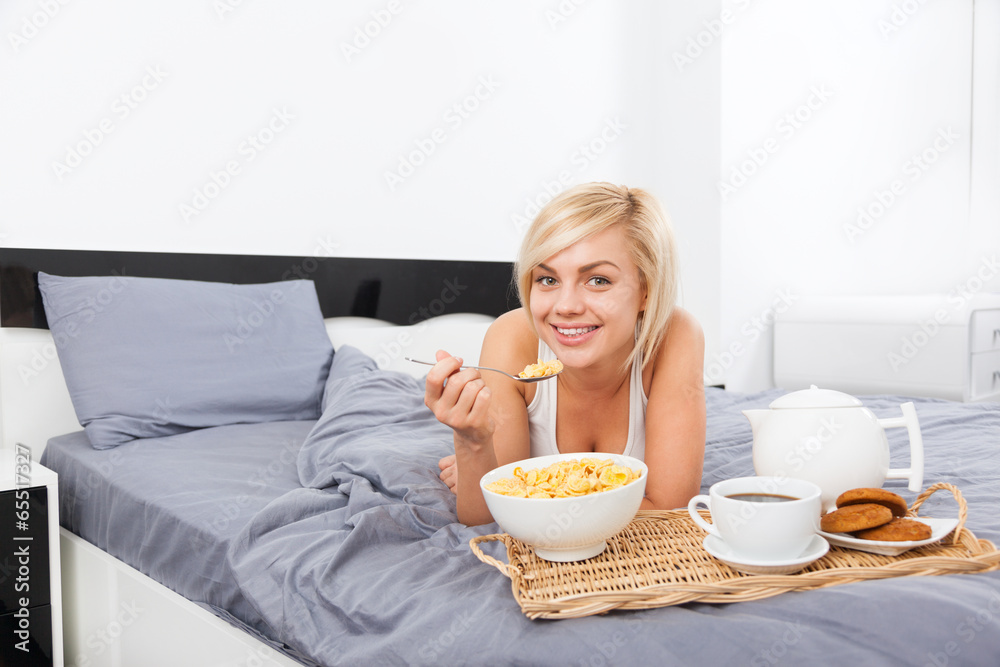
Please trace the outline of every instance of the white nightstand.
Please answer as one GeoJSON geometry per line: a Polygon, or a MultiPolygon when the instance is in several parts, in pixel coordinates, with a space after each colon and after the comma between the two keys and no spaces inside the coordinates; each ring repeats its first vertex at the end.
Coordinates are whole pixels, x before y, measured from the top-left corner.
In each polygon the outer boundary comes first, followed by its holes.
{"type": "Polygon", "coordinates": [[[1000,401],[1000,294],[952,295],[922,296],[800,297],[791,308],[775,317],[773,366],[775,386],[791,390],[813,385],[858,394],[896,394],[937,397],[960,401],[1000,401]]]}
{"type": "Polygon", "coordinates": [[[60,567],[57,474],[30,459],[30,449],[18,447],[14,449],[0,449],[0,639],[4,665],[31,667],[38,665],[63,667],[61,584],[60,567]]]}

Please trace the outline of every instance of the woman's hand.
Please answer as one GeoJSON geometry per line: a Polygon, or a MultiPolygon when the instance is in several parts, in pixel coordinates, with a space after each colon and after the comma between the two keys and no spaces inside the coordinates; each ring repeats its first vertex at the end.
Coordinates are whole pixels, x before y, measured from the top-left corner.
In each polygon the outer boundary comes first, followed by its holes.
{"type": "MultiPolygon", "coordinates": [[[[481,477],[498,466],[498,454],[506,462],[528,458],[530,451],[524,385],[493,373],[486,382],[476,369],[459,370],[463,362],[443,351],[437,351],[435,364],[426,377],[425,402],[438,420],[452,428],[455,453],[440,460],[440,479],[456,494],[456,511],[458,520],[465,525],[479,525],[493,521],[479,485],[481,477]]],[[[485,335],[480,357],[480,363],[496,368],[523,368],[525,359],[533,359],[538,343],[522,311],[512,311],[499,317],[489,328],[485,335]]]]}
{"type": "Polygon", "coordinates": [[[451,427],[456,435],[456,447],[467,444],[473,448],[481,448],[490,444],[494,428],[489,412],[491,394],[477,369],[460,370],[463,360],[440,349],[436,354],[437,362],[427,375],[425,391],[425,403],[439,421],[451,427]]]}
{"type": "Polygon", "coordinates": [[[477,369],[461,369],[462,360],[439,350],[436,354],[437,362],[426,377],[425,403],[439,421],[453,428],[455,454],[443,458],[439,463],[441,479],[457,497],[456,508],[459,521],[468,525],[478,525],[492,520],[478,484],[483,474],[497,466],[493,446],[494,422],[490,415],[491,394],[477,369]],[[458,473],[459,466],[463,471],[461,478],[458,473]]]}
{"type": "Polygon", "coordinates": [[[449,488],[453,493],[457,495],[458,472],[456,462],[456,456],[454,454],[441,458],[438,464],[441,471],[439,477],[449,488]]]}

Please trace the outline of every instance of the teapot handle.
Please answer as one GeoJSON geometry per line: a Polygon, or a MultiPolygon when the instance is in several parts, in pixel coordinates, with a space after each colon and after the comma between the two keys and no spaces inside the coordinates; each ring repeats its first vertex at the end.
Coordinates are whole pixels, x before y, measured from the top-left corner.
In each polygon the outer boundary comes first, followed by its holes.
{"type": "Polygon", "coordinates": [[[887,479],[909,479],[908,489],[912,492],[922,491],[924,468],[924,456],[922,436],[914,405],[911,401],[900,405],[904,417],[877,419],[878,423],[884,428],[907,427],[910,445],[910,468],[890,469],[887,474],[887,479]]]}

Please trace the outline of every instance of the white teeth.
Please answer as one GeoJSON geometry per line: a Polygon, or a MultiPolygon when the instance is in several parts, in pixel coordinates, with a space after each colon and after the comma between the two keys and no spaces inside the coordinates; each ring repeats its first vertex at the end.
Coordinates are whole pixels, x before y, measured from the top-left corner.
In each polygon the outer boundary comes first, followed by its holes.
{"type": "Polygon", "coordinates": [[[556,327],[557,330],[560,334],[570,336],[574,336],[582,334],[587,333],[596,329],[596,326],[589,326],[591,327],[575,328],[567,329],[556,327]]]}

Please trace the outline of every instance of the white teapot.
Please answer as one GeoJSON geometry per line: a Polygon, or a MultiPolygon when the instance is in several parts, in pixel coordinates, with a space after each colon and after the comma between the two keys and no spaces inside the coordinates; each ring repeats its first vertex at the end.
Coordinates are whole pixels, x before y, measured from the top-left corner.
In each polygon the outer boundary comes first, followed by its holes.
{"type": "Polygon", "coordinates": [[[750,423],[753,435],[753,463],[757,475],[800,478],[813,482],[822,489],[821,501],[825,512],[835,509],[835,499],[846,490],[861,487],[881,487],[886,479],[908,479],[910,492],[922,491],[924,462],[922,438],[913,402],[901,403],[902,417],[879,419],[855,397],[838,391],[817,388],[814,384],[810,389],[796,391],[775,399],[767,409],[743,410],[750,423]],[[908,430],[910,446],[910,468],[889,469],[889,447],[884,428],[904,427],[908,430]]]}

